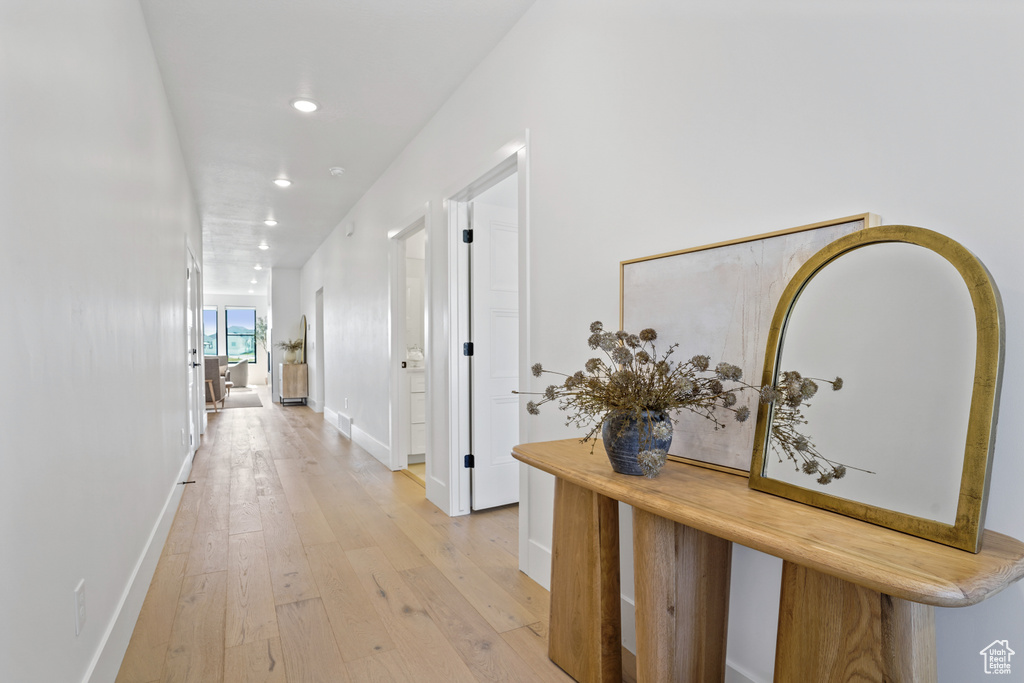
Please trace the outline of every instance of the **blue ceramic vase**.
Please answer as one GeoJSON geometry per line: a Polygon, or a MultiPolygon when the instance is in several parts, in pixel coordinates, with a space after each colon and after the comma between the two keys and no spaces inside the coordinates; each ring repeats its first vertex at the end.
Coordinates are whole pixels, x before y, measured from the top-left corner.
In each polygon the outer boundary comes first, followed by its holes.
{"type": "Polygon", "coordinates": [[[631,413],[624,411],[614,411],[606,418],[602,426],[602,440],[612,467],[615,472],[630,475],[646,475],[638,461],[638,455],[643,447],[650,450],[660,449],[664,454],[668,451],[672,438],[671,422],[666,413],[642,411],[640,419],[636,419],[631,413]],[[667,436],[660,438],[651,437],[652,427],[668,422],[667,436]]]}

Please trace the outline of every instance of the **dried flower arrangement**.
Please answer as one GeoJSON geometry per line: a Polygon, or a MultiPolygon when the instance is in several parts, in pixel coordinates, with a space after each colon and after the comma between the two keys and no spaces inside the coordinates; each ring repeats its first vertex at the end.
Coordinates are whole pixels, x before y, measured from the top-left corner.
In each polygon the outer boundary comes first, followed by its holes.
{"type": "Polygon", "coordinates": [[[286,351],[294,352],[302,350],[304,343],[302,339],[295,339],[276,343],[275,346],[286,351]]]}
{"type": "MultiPolygon", "coordinates": [[[[672,357],[679,344],[672,344],[659,358],[655,344],[657,332],[649,327],[638,334],[605,331],[602,322],[591,323],[588,347],[604,352],[605,358],[595,357],[588,360],[583,371],[567,374],[546,370],[539,362],[532,367],[533,376],[539,377],[546,373],[564,377],[563,383],[548,385],[539,401],[528,401],[526,411],[535,416],[543,404],[557,400],[560,409],[568,413],[566,424],[588,430],[581,441],[592,440],[612,414],[626,414],[638,422],[645,419],[648,427],[641,437],[639,464],[645,475],[655,477],[666,459],[665,450],[651,447],[652,442],[671,434],[674,411],[688,410],[714,423],[716,430],[725,426],[717,411],[726,409],[739,422],[747,421],[752,411],[746,406],[738,406],[740,391],[756,390],[762,403],[776,403],[771,442],[778,444],[777,456],[785,455],[807,474],[819,474],[818,483],[826,484],[845,475],[846,466],[823,457],[808,439],[799,433],[797,426],[807,422],[800,410],[819,389],[816,381],[793,372],[783,374],[778,386],[757,387],[742,381],[742,368],[726,362],[718,363],[712,371],[708,355],[697,355],[678,363],[672,357]],[[668,415],[668,420],[657,420],[651,415],[668,415]]],[[[842,388],[842,379],[818,380],[832,385],[834,391],[842,388]]]]}
{"type": "Polygon", "coordinates": [[[846,465],[824,457],[810,439],[799,431],[798,425],[807,425],[808,421],[800,410],[810,404],[806,402],[815,395],[818,389],[816,381],[830,384],[834,392],[843,388],[843,378],[837,377],[833,380],[817,380],[803,377],[796,371],[780,372],[779,381],[775,386],[765,386],[760,389],[761,403],[773,403],[769,447],[781,463],[785,457],[793,463],[795,470],[811,476],[818,474],[817,484],[826,485],[845,476],[848,468],[871,474],[875,472],[846,465]]]}

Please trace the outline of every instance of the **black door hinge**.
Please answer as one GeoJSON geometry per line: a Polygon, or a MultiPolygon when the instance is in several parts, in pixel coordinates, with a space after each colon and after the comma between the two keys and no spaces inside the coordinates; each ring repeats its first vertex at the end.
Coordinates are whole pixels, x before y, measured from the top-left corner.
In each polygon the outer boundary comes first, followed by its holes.
{"type": "Polygon", "coordinates": [[[462,239],[463,242],[468,244],[473,242],[473,229],[464,229],[462,239]]]}
{"type": "Polygon", "coordinates": [[[463,346],[463,352],[464,356],[474,356],[474,347],[473,342],[465,342],[463,346]]]}
{"type": "Polygon", "coordinates": [[[473,454],[468,454],[464,456],[464,468],[475,468],[475,458],[473,454]]]}

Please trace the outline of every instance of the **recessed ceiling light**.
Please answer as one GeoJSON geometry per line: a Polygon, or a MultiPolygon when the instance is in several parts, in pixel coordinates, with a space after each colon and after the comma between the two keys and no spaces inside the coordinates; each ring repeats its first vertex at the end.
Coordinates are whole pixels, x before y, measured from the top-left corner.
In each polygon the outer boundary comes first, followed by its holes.
{"type": "Polygon", "coordinates": [[[278,178],[273,181],[275,185],[283,188],[288,187],[293,183],[291,181],[285,178],[278,178]]]}
{"type": "Polygon", "coordinates": [[[253,269],[259,271],[262,270],[262,266],[260,265],[255,265],[253,269]]]}
{"type": "Polygon", "coordinates": [[[267,250],[269,249],[269,245],[265,244],[261,244],[257,247],[261,250],[267,250]]]}
{"type": "Polygon", "coordinates": [[[251,289],[249,290],[248,291],[249,294],[253,294],[255,290],[251,289]]]}
{"type": "Polygon", "coordinates": [[[279,223],[275,220],[271,219],[264,220],[264,224],[271,227],[275,226],[279,223]]]}
{"type": "Polygon", "coordinates": [[[310,113],[315,111],[320,107],[317,103],[311,100],[303,98],[300,98],[292,100],[291,105],[297,110],[304,113],[310,113]]]}
{"type": "Polygon", "coordinates": [[[257,281],[254,277],[250,282],[250,284],[257,284],[257,281]]]}

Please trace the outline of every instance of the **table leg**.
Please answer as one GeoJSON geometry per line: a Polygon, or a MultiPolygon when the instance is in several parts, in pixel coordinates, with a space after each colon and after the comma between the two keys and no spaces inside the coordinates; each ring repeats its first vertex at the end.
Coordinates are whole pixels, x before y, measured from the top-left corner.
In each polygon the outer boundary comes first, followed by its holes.
{"type": "Polygon", "coordinates": [[[217,407],[217,401],[215,397],[214,390],[213,381],[207,378],[206,383],[208,388],[210,399],[213,403],[215,408],[215,412],[219,412],[219,409],[217,407]]]}
{"type": "Polygon", "coordinates": [[[622,678],[618,533],[618,510],[616,501],[560,479],[556,479],[555,495],[550,604],[549,658],[577,681],[587,683],[620,683],[622,678]]]}
{"type": "Polygon", "coordinates": [[[724,680],[732,546],[730,542],[652,514],[638,508],[633,508],[637,654],[637,683],[685,682],[704,683],[724,680]]]}
{"type": "Polygon", "coordinates": [[[893,597],[789,562],[784,561],[775,670],[775,681],[801,680],[827,682],[857,680],[913,683],[937,681],[937,667],[933,608],[893,597]]]}

